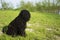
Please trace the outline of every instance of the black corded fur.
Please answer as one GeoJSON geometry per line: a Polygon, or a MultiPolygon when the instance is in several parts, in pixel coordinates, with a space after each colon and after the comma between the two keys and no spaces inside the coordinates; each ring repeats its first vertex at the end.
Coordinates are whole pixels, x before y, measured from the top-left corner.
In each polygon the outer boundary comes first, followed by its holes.
{"type": "Polygon", "coordinates": [[[22,10],[18,16],[8,25],[8,31],[7,29],[6,34],[13,36],[17,36],[18,35],[22,36],[26,36],[25,30],[26,28],[26,22],[29,21],[30,17],[30,14],[28,10],[22,10]]]}

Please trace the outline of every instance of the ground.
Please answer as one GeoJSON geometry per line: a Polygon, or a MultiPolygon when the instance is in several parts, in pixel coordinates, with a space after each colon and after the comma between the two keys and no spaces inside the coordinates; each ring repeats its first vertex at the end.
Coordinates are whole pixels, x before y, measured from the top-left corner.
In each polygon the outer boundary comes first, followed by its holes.
{"type": "Polygon", "coordinates": [[[17,18],[17,14],[18,15],[20,11],[16,10],[18,11],[10,10],[3,10],[1,11],[0,9],[0,40],[60,40],[60,15],[52,13],[48,13],[34,12],[30,12],[31,14],[31,18],[29,22],[27,22],[27,26],[26,30],[27,36],[25,38],[20,36],[14,37],[12,39],[12,37],[2,33],[1,31],[3,27],[8,25],[16,16],[17,18]]]}

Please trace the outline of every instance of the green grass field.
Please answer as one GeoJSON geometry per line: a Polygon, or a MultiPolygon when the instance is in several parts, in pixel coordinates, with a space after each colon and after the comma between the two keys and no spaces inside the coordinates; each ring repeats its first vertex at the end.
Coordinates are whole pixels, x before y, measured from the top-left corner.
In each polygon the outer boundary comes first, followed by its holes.
{"type": "Polygon", "coordinates": [[[52,13],[54,14],[50,13],[46,13],[36,12],[29,12],[31,13],[31,17],[29,22],[27,24],[26,32],[27,36],[25,37],[18,36],[16,37],[12,37],[5,34],[1,32],[3,27],[8,25],[19,13],[19,11],[6,10],[2,11],[4,10],[1,11],[0,9],[0,40],[60,40],[60,15],[56,14],[52,13]]]}

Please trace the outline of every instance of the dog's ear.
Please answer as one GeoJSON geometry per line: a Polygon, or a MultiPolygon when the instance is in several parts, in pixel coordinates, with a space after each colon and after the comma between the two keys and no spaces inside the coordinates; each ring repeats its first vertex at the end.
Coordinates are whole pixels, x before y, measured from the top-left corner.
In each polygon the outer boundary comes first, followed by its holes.
{"type": "Polygon", "coordinates": [[[24,21],[28,21],[30,18],[30,12],[27,10],[22,10],[20,14],[20,16],[24,21]]]}

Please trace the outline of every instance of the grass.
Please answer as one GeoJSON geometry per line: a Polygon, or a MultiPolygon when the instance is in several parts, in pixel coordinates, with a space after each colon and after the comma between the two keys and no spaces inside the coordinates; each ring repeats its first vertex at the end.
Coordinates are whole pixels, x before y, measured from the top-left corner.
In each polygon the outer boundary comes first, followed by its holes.
{"type": "MultiPolygon", "coordinates": [[[[5,34],[1,34],[0,32],[1,36],[0,34],[0,40],[60,40],[60,15],[56,14],[47,13],[35,12],[29,12],[31,13],[31,17],[29,22],[28,22],[26,30],[27,36],[25,38],[20,36],[14,37],[9,36],[5,34]]],[[[17,11],[7,10],[3,10],[1,11],[0,9],[0,31],[1,31],[3,27],[8,25],[19,13],[18,9],[17,11]]]]}

